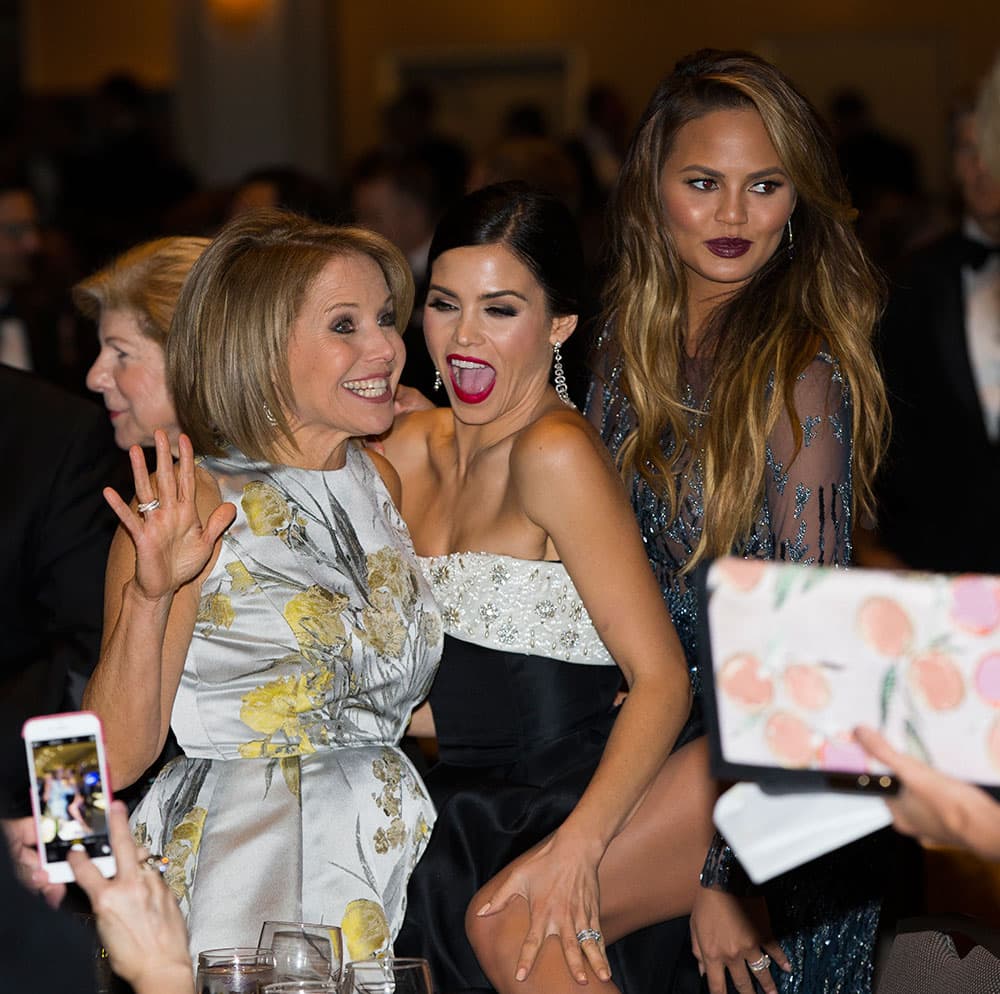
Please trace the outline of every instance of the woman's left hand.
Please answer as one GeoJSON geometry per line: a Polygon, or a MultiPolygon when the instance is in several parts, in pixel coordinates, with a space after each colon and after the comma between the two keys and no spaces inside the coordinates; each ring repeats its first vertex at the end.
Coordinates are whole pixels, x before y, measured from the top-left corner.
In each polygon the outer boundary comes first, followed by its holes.
{"type": "Polygon", "coordinates": [[[66,892],[66,885],[50,883],[47,872],[42,868],[38,851],[33,817],[30,816],[16,819],[3,819],[2,824],[13,862],[20,880],[27,889],[40,893],[51,907],[58,907],[66,892]]]}
{"type": "Polygon", "coordinates": [[[753,994],[756,984],[767,994],[777,994],[777,988],[769,968],[772,961],[785,972],[791,972],[791,965],[784,951],[773,936],[765,901],[761,898],[740,898],[717,889],[702,887],[698,891],[690,919],[692,949],[710,994],[723,994],[727,991],[726,972],[731,977],[733,986],[741,994],[753,994]]]}
{"type": "Polygon", "coordinates": [[[492,883],[492,891],[483,893],[487,901],[476,910],[478,916],[494,915],[505,909],[515,897],[522,897],[528,904],[529,927],[518,956],[515,976],[517,980],[525,979],[533,967],[544,940],[551,935],[558,938],[571,974],[580,983],[587,983],[587,964],[602,982],[609,980],[611,975],[603,938],[578,941],[577,934],[589,928],[600,934],[598,867],[604,852],[603,848],[587,853],[582,845],[556,833],[511,863],[492,883]]]}

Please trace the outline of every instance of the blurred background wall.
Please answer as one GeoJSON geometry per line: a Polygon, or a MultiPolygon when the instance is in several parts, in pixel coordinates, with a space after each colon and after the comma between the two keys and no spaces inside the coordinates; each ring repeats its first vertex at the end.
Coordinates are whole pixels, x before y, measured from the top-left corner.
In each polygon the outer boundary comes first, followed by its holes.
{"type": "Polygon", "coordinates": [[[822,109],[836,90],[850,84],[866,92],[877,124],[911,144],[920,155],[928,188],[939,191],[946,183],[945,117],[953,93],[976,83],[1000,43],[1000,23],[995,0],[882,0],[878,3],[847,0],[827,4],[774,0],[764,6],[724,0],[709,7],[656,0],[612,3],[605,0],[510,0],[485,6],[460,0],[87,0],[0,0],[0,39],[27,95],[64,95],[91,89],[112,72],[129,72],[152,90],[170,94],[179,152],[209,181],[227,181],[259,162],[262,147],[309,170],[333,173],[378,139],[379,109],[402,83],[417,77],[457,82],[441,109],[442,127],[460,127],[473,139],[499,81],[534,78],[536,95],[561,86],[561,120],[550,121],[554,133],[571,131],[580,109],[574,100],[593,80],[614,83],[634,121],[657,80],[681,54],[701,46],[749,47],[776,60],[822,109]]]}

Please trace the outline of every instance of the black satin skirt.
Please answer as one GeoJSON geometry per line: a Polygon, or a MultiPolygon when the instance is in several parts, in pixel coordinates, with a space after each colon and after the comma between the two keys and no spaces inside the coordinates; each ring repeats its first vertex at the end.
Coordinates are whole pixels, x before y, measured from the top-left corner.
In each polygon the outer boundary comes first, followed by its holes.
{"type": "MultiPolygon", "coordinates": [[[[437,727],[440,761],[425,778],[439,815],[428,846],[409,882],[406,919],[394,947],[397,954],[428,958],[439,994],[493,991],[465,937],[465,911],[475,892],[509,863],[558,828],[574,808],[597,767],[615,720],[614,698],[622,682],[617,667],[570,664],[549,658],[496,651],[446,636],[444,655],[430,697],[437,727]]],[[[682,970],[697,983],[684,920],[650,927],[608,948],[614,979],[626,994],[650,994],[683,989],[675,975],[682,970]]]]}

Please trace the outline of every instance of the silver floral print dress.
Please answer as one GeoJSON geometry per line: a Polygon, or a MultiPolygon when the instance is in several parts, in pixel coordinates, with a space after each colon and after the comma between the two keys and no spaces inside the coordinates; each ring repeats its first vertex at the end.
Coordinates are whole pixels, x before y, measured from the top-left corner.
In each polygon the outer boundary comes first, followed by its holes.
{"type": "Polygon", "coordinates": [[[402,920],[408,878],[429,837],[435,813],[421,780],[397,746],[413,707],[426,696],[443,645],[440,616],[414,556],[409,535],[369,457],[352,446],[342,470],[312,471],[252,463],[236,451],[201,463],[238,511],[204,587],[195,629],[173,708],[172,727],[184,754],[165,767],[132,817],[136,839],[170,858],[167,879],[187,917],[191,950],[256,943],[263,920],[301,920],[342,926],[347,957],[362,958],[387,952],[402,920]]]}

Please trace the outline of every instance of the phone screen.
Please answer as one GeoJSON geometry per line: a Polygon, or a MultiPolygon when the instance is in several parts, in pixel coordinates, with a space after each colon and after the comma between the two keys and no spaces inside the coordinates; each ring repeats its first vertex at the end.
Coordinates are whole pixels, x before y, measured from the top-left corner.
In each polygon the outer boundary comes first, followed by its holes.
{"type": "Polygon", "coordinates": [[[41,838],[45,848],[45,858],[48,863],[65,861],[69,849],[80,846],[93,858],[110,856],[111,852],[106,815],[107,792],[101,776],[96,738],[94,733],[49,739],[36,739],[30,743],[37,785],[41,838]]]}

